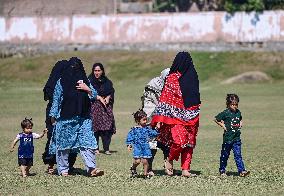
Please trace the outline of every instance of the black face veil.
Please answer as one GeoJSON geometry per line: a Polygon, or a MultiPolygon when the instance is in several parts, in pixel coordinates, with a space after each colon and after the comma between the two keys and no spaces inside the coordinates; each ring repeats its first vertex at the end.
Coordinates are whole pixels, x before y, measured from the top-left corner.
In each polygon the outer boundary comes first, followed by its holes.
{"type": "Polygon", "coordinates": [[[81,80],[89,86],[89,82],[86,75],[83,65],[80,59],[76,57],[71,57],[73,58],[70,58],[68,67],[64,70],[61,80],[61,84],[63,89],[63,98],[61,110],[61,117],[64,118],[71,118],[77,116],[84,117],[88,117],[90,112],[90,100],[87,92],[80,90],[76,89],[77,83],[80,79],[81,80]]]}
{"type": "Polygon", "coordinates": [[[170,74],[173,73],[179,72],[181,75],[180,79],[179,77],[179,82],[182,94],[183,102],[184,100],[184,105],[186,108],[197,105],[201,103],[200,98],[199,87],[199,83],[198,76],[196,71],[191,57],[189,53],[187,52],[179,52],[176,56],[170,69],[170,74]]]}

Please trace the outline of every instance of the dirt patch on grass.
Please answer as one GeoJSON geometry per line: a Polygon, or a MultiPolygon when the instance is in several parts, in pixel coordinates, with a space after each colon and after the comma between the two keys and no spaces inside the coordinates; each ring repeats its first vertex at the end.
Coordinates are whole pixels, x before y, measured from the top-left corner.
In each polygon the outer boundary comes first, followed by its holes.
{"type": "Polygon", "coordinates": [[[253,71],[251,72],[246,72],[236,76],[230,78],[222,82],[224,84],[241,83],[246,83],[263,82],[270,81],[271,79],[267,74],[259,71],[253,71]]]}

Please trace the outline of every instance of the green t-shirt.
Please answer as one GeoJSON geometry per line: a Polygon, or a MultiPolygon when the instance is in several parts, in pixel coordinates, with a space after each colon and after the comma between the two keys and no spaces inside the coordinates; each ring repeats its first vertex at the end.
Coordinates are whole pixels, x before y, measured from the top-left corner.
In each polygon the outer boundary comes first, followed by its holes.
{"type": "Polygon", "coordinates": [[[223,142],[226,143],[231,143],[240,140],[241,129],[240,124],[242,117],[241,113],[237,108],[236,112],[234,112],[227,108],[216,116],[215,117],[218,122],[223,121],[227,130],[227,131],[224,132],[223,137],[223,142]]]}

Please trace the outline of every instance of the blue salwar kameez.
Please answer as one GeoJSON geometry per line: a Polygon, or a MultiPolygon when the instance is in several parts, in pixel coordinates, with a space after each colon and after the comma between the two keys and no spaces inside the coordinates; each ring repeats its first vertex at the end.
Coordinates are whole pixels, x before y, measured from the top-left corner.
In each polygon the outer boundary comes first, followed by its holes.
{"type": "MultiPolygon", "coordinates": [[[[50,154],[56,154],[57,161],[58,165],[58,174],[67,173],[69,169],[68,164],[68,156],[71,151],[79,151],[84,161],[87,171],[88,172],[95,168],[96,168],[95,156],[95,152],[94,152],[97,147],[97,143],[93,131],[92,126],[92,122],[90,117],[85,117],[85,118],[78,116],[66,119],[60,118],[61,107],[63,99],[63,89],[59,78],[56,85],[54,90],[53,101],[49,116],[54,117],[57,121],[54,127],[53,134],[50,145],[49,150],[50,154]]],[[[91,100],[96,98],[97,94],[96,90],[90,85],[93,94],[89,97],[91,100]]]]}

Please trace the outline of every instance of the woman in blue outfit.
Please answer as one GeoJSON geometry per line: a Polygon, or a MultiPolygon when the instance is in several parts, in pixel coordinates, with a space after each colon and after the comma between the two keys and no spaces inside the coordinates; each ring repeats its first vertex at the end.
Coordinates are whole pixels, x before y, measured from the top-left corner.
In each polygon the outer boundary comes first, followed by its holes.
{"type": "Polygon", "coordinates": [[[51,116],[51,120],[53,124],[56,123],[50,146],[50,153],[52,154],[56,153],[58,171],[59,175],[68,176],[69,167],[68,158],[70,151],[79,150],[87,171],[90,176],[99,176],[104,174],[104,172],[96,167],[95,150],[97,147],[97,143],[92,130],[92,122],[90,116],[90,99],[97,99],[103,101],[101,97],[97,96],[97,92],[90,84],[88,80],[81,60],[76,57],[72,57],[69,61],[69,64],[56,84],[53,96],[53,101],[49,116],[51,116]]]}
{"type": "MultiPolygon", "coordinates": [[[[46,121],[45,119],[46,126],[47,130],[48,128],[47,136],[47,140],[44,153],[43,152],[42,157],[44,164],[48,164],[47,174],[53,174],[54,172],[54,166],[56,163],[56,158],[55,154],[49,154],[49,147],[53,131],[54,126],[52,125],[51,120],[49,114],[52,104],[53,98],[53,94],[55,86],[59,78],[61,78],[64,69],[68,67],[69,63],[67,60],[62,60],[57,62],[54,66],[46,83],[43,90],[44,94],[44,99],[45,101],[49,101],[46,108],[46,121]]],[[[73,169],[73,165],[75,164],[77,153],[70,153],[68,158],[70,170],[69,171],[73,169]]]]}

